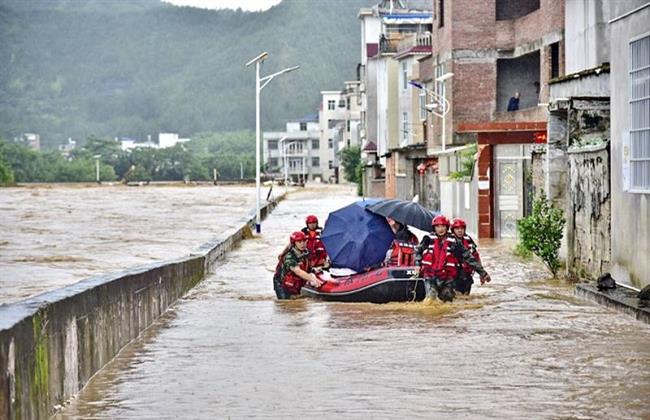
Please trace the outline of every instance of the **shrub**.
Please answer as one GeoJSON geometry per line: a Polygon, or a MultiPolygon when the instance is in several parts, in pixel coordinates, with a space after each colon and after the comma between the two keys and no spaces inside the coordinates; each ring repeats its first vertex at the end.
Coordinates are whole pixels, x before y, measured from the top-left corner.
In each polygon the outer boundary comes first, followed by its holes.
{"type": "Polygon", "coordinates": [[[522,248],[530,251],[541,258],[543,262],[555,278],[560,267],[559,254],[559,250],[563,234],[563,228],[566,222],[562,210],[555,207],[547,200],[543,191],[540,196],[534,201],[531,215],[522,219],[517,222],[520,244],[522,248]]]}

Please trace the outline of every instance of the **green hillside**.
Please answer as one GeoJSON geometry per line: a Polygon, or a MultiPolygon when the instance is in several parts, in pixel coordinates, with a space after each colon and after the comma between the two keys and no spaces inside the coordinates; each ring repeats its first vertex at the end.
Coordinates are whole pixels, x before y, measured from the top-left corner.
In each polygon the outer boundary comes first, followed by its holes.
{"type": "Polygon", "coordinates": [[[177,132],[184,137],[195,133],[254,129],[254,70],[243,65],[261,51],[268,51],[270,56],[262,72],[266,74],[297,64],[300,70],[275,79],[263,92],[263,130],[282,128],[285,120],[317,110],[320,90],[340,89],[343,81],[356,78],[356,66],[359,60],[359,22],[356,17],[359,8],[375,4],[373,0],[286,0],[265,12],[217,11],[173,6],[153,0],[132,1],[104,0],[0,0],[0,137],[11,138],[23,132],[40,133],[42,144],[52,147],[70,137],[82,141],[91,135],[102,137],[126,136],[138,139],[160,132],[177,132]]]}

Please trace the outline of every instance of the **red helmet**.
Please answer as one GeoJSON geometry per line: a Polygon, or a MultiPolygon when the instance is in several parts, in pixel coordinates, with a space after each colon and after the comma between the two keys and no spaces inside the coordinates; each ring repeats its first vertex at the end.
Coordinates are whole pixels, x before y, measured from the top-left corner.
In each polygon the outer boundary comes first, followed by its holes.
{"type": "Polygon", "coordinates": [[[432,226],[434,227],[437,225],[443,225],[449,228],[450,224],[449,220],[446,216],[442,215],[439,215],[435,216],[432,222],[432,226]]]}
{"type": "Polygon", "coordinates": [[[466,228],[466,223],[463,219],[459,218],[455,218],[452,222],[451,227],[452,229],[457,228],[466,228]]]}
{"type": "Polygon", "coordinates": [[[318,218],[314,215],[308,215],[306,218],[306,224],[313,223],[318,223],[318,218]]]}
{"type": "Polygon", "coordinates": [[[291,244],[293,244],[298,241],[303,241],[307,239],[307,236],[301,231],[295,231],[297,232],[293,232],[290,236],[290,240],[291,244]]]}

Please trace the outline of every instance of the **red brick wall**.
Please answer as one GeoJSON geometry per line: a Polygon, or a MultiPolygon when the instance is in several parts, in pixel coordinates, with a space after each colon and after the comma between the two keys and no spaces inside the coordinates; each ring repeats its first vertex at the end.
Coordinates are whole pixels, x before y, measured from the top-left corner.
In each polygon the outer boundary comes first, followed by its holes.
{"type": "Polygon", "coordinates": [[[496,65],[492,63],[454,63],[453,69],[454,77],[451,81],[453,96],[451,99],[452,107],[452,115],[455,131],[459,123],[472,121],[473,122],[483,122],[490,121],[496,105],[496,65]]]}
{"type": "Polygon", "coordinates": [[[487,49],[496,47],[496,11],[495,0],[484,0],[480,1],[472,0],[453,0],[446,3],[451,3],[449,7],[453,21],[452,25],[453,49],[487,49]]]}
{"type": "Polygon", "coordinates": [[[514,25],[515,45],[521,45],[540,39],[546,34],[556,31],[564,29],[564,1],[554,0],[540,0],[540,8],[533,12],[514,21],[514,25]]]}

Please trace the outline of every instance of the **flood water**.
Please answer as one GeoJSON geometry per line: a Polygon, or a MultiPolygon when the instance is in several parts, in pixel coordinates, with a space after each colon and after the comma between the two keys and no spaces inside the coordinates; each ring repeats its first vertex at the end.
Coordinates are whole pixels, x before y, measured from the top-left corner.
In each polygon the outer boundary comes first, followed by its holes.
{"type": "Polygon", "coordinates": [[[38,184],[20,187],[0,189],[0,304],[14,301],[75,282],[88,277],[162,260],[176,258],[186,255],[203,243],[241,225],[241,219],[247,217],[254,204],[254,186],[177,185],[152,185],[137,187],[84,184],[38,184]]]}
{"type": "Polygon", "coordinates": [[[80,395],[56,415],[60,418],[405,418],[650,418],[650,327],[631,318],[573,297],[571,286],[547,279],[540,265],[524,263],[509,255],[510,244],[481,242],[482,256],[494,282],[485,287],[475,286],[472,297],[445,304],[433,302],[377,305],[321,302],[304,299],[279,302],[274,297],[271,278],[276,258],[291,231],[302,226],[305,215],[314,212],[322,219],[328,211],[353,200],[340,190],[336,197],[325,198],[323,192],[306,190],[283,201],[262,226],[263,237],[251,239],[229,254],[218,269],[96,375],[80,395]]]}

